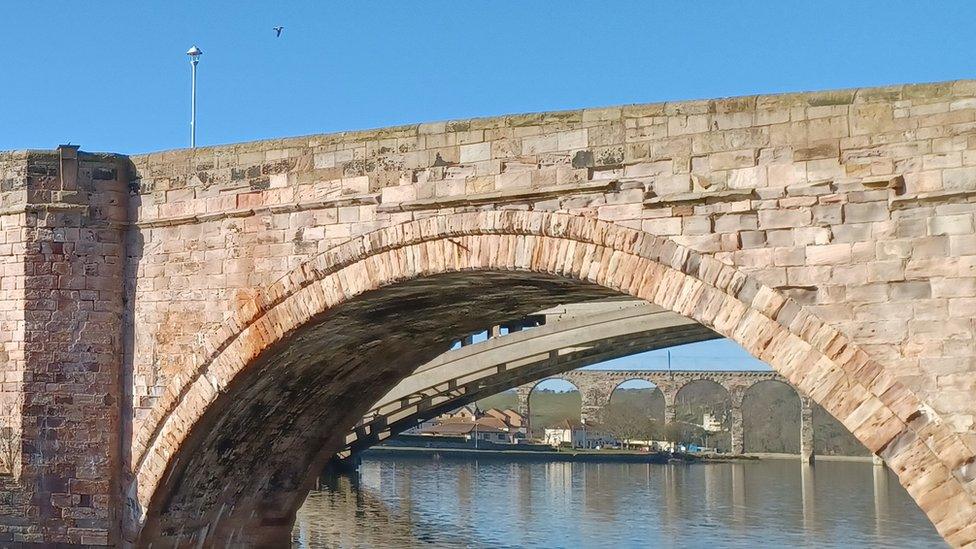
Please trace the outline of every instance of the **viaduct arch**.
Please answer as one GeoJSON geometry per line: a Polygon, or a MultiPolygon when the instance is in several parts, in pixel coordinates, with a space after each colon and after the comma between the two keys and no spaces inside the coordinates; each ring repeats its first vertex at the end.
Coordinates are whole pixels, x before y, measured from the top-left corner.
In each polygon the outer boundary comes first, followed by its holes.
{"type": "Polygon", "coordinates": [[[625,294],[644,299],[737,341],[841,421],[867,448],[880,453],[948,542],[959,547],[976,543],[976,410],[972,397],[976,375],[976,221],[976,82],[960,82],[631,106],[427,124],[133,156],[81,153],[76,148],[0,153],[0,305],[3,417],[17,450],[0,481],[0,541],[113,545],[151,540],[177,545],[242,539],[242,532],[278,536],[291,525],[287,510],[303,491],[303,469],[333,450],[372,402],[408,373],[491,319],[514,318],[553,303],[625,294]],[[463,303],[451,318],[445,302],[463,303]],[[231,470],[253,472],[237,483],[231,470]],[[449,328],[436,319],[458,318],[449,328]]]}
{"type": "MultiPolygon", "coordinates": [[[[814,436],[813,413],[810,400],[799,393],[782,380],[767,380],[769,381],[758,382],[745,389],[739,403],[740,407],[747,399],[758,398],[753,393],[757,386],[777,386],[792,396],[796,397],[795,401],[799,419],[799,449],[801,457],[806,460],[811,459],[815,451],[814,446],[814,436]]],[[[744,410],[740,410],[738,419],[743,425],[742,450],[746,449],[746,440],[751,437],[746,434],[744,410]]],[[[754,416],[750,422],[758,421],[754,416]]]]}

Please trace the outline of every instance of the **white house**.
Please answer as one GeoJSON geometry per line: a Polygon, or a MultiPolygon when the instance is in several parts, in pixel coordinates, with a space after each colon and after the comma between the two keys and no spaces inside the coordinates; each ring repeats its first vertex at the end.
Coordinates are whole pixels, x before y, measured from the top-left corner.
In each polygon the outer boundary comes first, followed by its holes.
{"type": "Polygon", "coordinates": [[[544,430],[544,443],[556,447],[567,444],[575,448],[580,448],[587,447],[587,437],[584,425],[578,422],[566,419],[552,427],[546,427],[544,430]]]}

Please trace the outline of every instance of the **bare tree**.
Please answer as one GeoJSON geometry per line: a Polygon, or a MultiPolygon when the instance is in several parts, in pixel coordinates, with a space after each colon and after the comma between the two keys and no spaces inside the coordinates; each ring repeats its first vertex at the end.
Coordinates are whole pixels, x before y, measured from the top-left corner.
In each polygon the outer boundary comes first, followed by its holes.
{"type": "Polygon", "coordinates": [[[626,445],[628,440],[652,440],[657,434],[656,423],[648,417],[647,411],[632,403],[611,403],[603,411],[601,415],[601,425],[605,431],[626,445]]]}
{"type": "Polygon", "coordinates": [[[670,442],[675,443],[685,443],[702,440],[704,430],[700,427],[696,425],[683,422],[677,421],[668,424],[665,428],[665,439],[670,442]]]}

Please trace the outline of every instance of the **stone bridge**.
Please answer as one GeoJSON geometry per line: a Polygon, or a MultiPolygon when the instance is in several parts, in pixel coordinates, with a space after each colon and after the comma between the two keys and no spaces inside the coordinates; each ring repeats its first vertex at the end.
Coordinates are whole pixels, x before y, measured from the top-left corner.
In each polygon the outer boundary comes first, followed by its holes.
{"type": "Polygon", "coordinates": [[[651,302],[736,341],[844,424],[870,450],[881,455],[950,545],[976,544],[976,348],[974,344],[976,301],[976,81],[642,105],[438,123],[131,156],[81,153],[74,147],[0,154],[0,303],[3,416],[9,474],[0,478],[0,538],[20,542],[191,546],[283,544],[313,476],[372,405],[402,379],[478,328],[555,305],[623,294],[651,302]]]}

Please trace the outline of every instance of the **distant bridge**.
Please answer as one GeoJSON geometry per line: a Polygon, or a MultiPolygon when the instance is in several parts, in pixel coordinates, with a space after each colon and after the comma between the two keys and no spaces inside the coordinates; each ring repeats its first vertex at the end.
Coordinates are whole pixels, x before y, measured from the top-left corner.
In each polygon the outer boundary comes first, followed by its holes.
{"type": "MultiPolygon", "coordinates": [[[[424,421],[461,406],[509,389],[518,388],[519,412],[529,418],[529,395],[538,382],[554,378],[566,380],[579,388],[582,398],[581,419],[592,421],[609,402],[614,389],[622,382],[637,379],[648,381],[660,389],[665,401],[665,422],[674,421],[677,393],[687,384],[701,380],[713,381],[726,389],[730,399],[732,452],[743,453],[742,401],[748,388],[761,381],[789,382],[774,371],[626,370],[576,370],[585,366],[650,350],[717,338],[716,334],[682,316],[638,300],[612,300],[584,303],[542,311],[531,318],[545,318],[544,326],[502,335],[497,326],[487,330],[494,336],[482,342],[467,345],[447,352],[421,367],[378,401],[349,435],[339,457],[345,458],[424,421]]],[[[801,405],[801,456],[808,461],[813,457],[812,413],[809,399],[799,394],[801,405]]]]}

